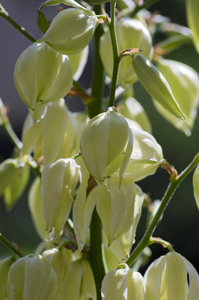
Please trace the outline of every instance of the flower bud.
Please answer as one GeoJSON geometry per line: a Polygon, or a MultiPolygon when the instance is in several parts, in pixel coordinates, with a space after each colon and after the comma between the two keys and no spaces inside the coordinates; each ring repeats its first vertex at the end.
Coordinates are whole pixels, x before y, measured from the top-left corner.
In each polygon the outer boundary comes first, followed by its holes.
{"type": "Polygon", "coordinates": [[[164,76],[159,72],[157,68],[146,59],[143,55],[138,54],[134,56],[132,63],[135,71],[139,79],[143,86],[150,95],[166,109],[176,116],[178,118],[183,120],[185,117],[175,98],[169,85],[164,76]]]}
{"type": "Polygon", "coordinates": [[[138,181],[150,175],[154,174],[163,161],[163,155],[161,146],[160,146],[152,135],[146,131],[135,128],[131,128],[133,133],[134,138],[133,145],[133,150],[127,167],[124,176],[126,178],[133,181],[138,181]]]}
{"type": "Polygon", "coordinates": [[[27,184],[29,177],[29,168],[23,164],[20,160],[12,159],[8,159],[6,160],[0,164],[0,195],[3,194],[4,196],[4,201],[7,209],[10,210],[21,196],[27,184]]]}
{"type": "Polygon", "coordinates": [[[66,95],[70,89],[72,84],[72,69],[68,58],[58,53],[43,43],[33,44],[26,49],[17,60],[14,72],[14,80],[16,88],[22,100],[28,107],[32,116],[34,121],[38,121],[45,115],[47,103],[53,101],[58,100],[66,95]]]}
{"type": "Polygon", "coordinates": [[[165,78],[169,84],[172,90],[174,96],[180,107],[185,115],[186,119],[185,120],[181,120],[176,117],[167,110],[165,109],[155,101],[154,102],[156,107],[163,117],[167,119],[173,125],[177,128],[182,131],[189,136],[193,127],[195,119],[196,119],[198,106],[199,102],[199,77],[197,72],[189,66],[184,64],[180,62],[169,60],[164,59],[159,62],[158,69],[162,74],[165,78]]]}
{"type": "Polygon", "coordinates": [[[103,229],[106,235],[108,240],[109,246],[113,240],[115,240],[128,231],[131,227],[134,221],[135,194],[135,184],[128,180],[124,179],[119,189],[118,184],[118,178],[113,178],[107,179],[107,187],[100,185],[95,188],[98,190],[97,197],[97,204],[96,208],[101,220],[103,225],[103,229]]]}
{"type": "Polygon", "coordinates": [[[196,203],[196,204],[199,210],[199,165],[198,165],[195,170],[193,176],[193,185],[194,195],[196,203]]]}
{"type": "Polygon", "coordinates": [[[74,191],[77,186],[80,176],[80,169],[73,159],[60,159],[53,163],[49,164],[44,167],[42,174],[42,182],[41,193],[44,218],[47,233],[48,232],[52,232],[53,228],[57,235],[59,235],[68,217],[73,201],[74,191]]]}
{"type": "Polygon", "coordinates": [[[125,101],[120,102],[118,110],[119,114],[120,114],[126,118],[127,118],[136,122],[140,125],[142,129],[146,131],[151,132],[151,126],[150,121],[147,115],[142,106],[135,98],[131,97],[128,98],[124,100],[125,101]]]}
{"type": "Polygon", "coordinates": [[[7,257],[7,258],[0,260],[0,300],[4,300],[7,299],[7,288],[6,290],[7,285],[8,273],[11,265],[13,264],[15,260],[11,257],[7,257]]]}
{"type": "Polygon", "coordinates": [[[148,294],[148,299],[151,300],[168,299],[183,300],[199,299],[199,278],[197,273],[193,265],[182,256],[176,252],[172,251],[156,260],[150,265],[146,272],[144,276],[146,282],[146,286],[148,294]]]}
{"type": "Polygon", "coordinates": [[[145,287],[144,280],[141,274],[137,272],[131,270],[125,263],[120,266],[125,268],[121,268],[116,270],[109,271],[105,276],[102,282],[102,288],[101,292],[103,300],[112,300],[110,299],[119,300],[144,300],[145,298],[145,287]]]}
{"type": "Polygon", "coordinates": [[[56,292],[57,288],[57,279],[56,274],[49,262],[40,256],[29,255],[24,257],[17,260],[10,268],[8,275],[8,288],[7,286],[8,291],[9,299],[18,300],[43,300],[45,299],[52,300],[56,292]]]}
{"type": "MultiPolygon", "coordinates": [[[[149,32],[145,26],[138,20],[129,18],[119,20],[116,24],[116,32],[118,44],[118,48],[119,52],[123,51],[130,48],[137,48],[144,51],[141,52],[144,56],[150,59],[152,55],[152,40],[149,32]]],[[[110,34],[107,29],[102,36],[100,40],[100,56],[106,72],[109,77],[112,77],[113,63],[113,55],[110,34]]],[[[118,81],[122,86],[126,86],[126,85],[135,83],[138,79],[136,74],[132,65],[132,58],[129,56],[124,56],[121,61],[119,70],[118,81]]]]}
{"type": "Polygon", "coordinates": [[[198,19],[199,11],[199,4],[198,0],[188,0],[187,3],[187,18],[188,24],[192,31],[193,42],[198,53],[199,53],[199,30],[198,32],[199,24],[199,17],[198,19]]]}
{"type": "Polygon", "coordinates": [[[45,42],[51,47],[58,52],[66,55],[73,54],[77,53],[84,49],[90,42],[96,28],[99,23],[97,18],[94,12],[86,10],[79,8],[69,8],[60,12],[53,20],[49,28],[44,35],[39,41],[45,42]]]}
{"type": "Polygon", "coordinates": [[[80,147],[83,158],[88,169],[92,176],[101,184],[103,180],[106,176],[109,176],[119,169],[120,169],[120,180],[123,175],[127,163],[132,151],[132,134],[125,119],[117,114],[112,108],[109,108],[107,112],[99,114],[89,121],[82,134],[80,143],[80,147]]]}

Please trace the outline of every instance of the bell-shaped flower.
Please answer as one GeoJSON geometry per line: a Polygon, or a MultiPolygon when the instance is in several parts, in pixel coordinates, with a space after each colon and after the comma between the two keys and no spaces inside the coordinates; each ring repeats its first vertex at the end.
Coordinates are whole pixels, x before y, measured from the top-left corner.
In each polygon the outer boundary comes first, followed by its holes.
{"type": "Polygon", "coordinates": [[[147,59],[142,55],[138,54],[136,55],[135,55],[132,61],[133,66],[139,80],[145,89],[150,95],[151,97],[161,104],[161,105],[175,116],[180,119],[184,120],[185,116],[180,107],[174,96],[172,91],[167,81],[160,71],[147,59]]]}
{"type": "Polygon", "coordinates": [[[47,250],[42,253],[42,257],[46,259],[51,265],[55,271],[56,272],[58,289],[57,290],[56,294],[53,299],[53,300],[60,299],[61,295],[62,295],[62,291],[64,287],[64,281],[68,270],[67,263],[63,254],[59,249],[55,248],[49,250],[47,250]]]}
{"type": "Polygon", "coordinates": [[[193,185],[194,195],[196,203],[196,204],[199,210],[199,165],[198,165],[195,170],[193,176],[193,185]]]}
{"type": "Polygon", "coordinates": [[[12,208],[16,202],[21,196],[27,184],[29,177],[29,167],[25,165],[24,164],[23,162],[18,159],[7,159],[0,164],[0,195],[2,195],[3,194],[6,207],[8,210],[12,209],[12,208]]]}
{"type": "Polygon", "coordinates": [[[199,277],[196,270],[191,263],[182,256],[173,251],[159,258],[152,263],[147,270],[144,276],[146,282],[146,286],[148,294],[148,300],[157,300],[161,299],[168,300],[172,299],[179,300],[194,300],[199,299],[199,277]]]}
{"type": "Polygon", "coordinates": [[[133,224],[134,220],[135,199],[136,193],[136,188],[135,184],[128,180],[124,178],[120,187],[118,185],[118,177],[112,177],[107,180],[107,187],[104,185],[100,185],[96,187],[97,204],[96,208],[101,220],[103,225],[103,229],[106,235],[108,240],[108,244],[110,245],[112,241],[118,238],[129,230],[133,224]]]}
{"type": "MultiPolygon", "coordinates": [[[[146,58],[151,59],[152,53],[153,52],[152,45],[152,40],[150,34],[148,30],[139,20],[128,18],[121,18],[116,24],[116,33],[118,44],[118,49],[120,53],[125,50],[129,50],[129,48],[137,48],[143,51],[141,52],[146,58]]],[[[110,34],[106,29],[100,40],[100,55],[103,65],[108,76],[112,78],[113,64],[113,55],[110,34]]],[[[126,85],[135,83],[138,79],[133,67],[132,62],[132,58],[129,56],[124,56],[121,61],[119,70],[118,79],[119,84],[125,87],[126,85]]]]}
{"type": "Polygon", "coordinates": [[[110,271],[106,274],[102,282],[102,287],[101,291],[102,297],[103,300],[142,300],[146,299],[145,296],[146,292],[145,291],[145,286],[144,279],[140,273],[138,272],[132,271],[126,264],[122,264],[119,269],[110,271]]]}
{"type": "Polygon", "coordinates": [[[74,54],[79,52],[85,48],[90,42],[93,36],[95,30],[98,24],[99,24],[98,19],[94,12],[86,10],[79,8],[69,8],[60,12],[53,20],[49,28],[44,35],[38,42],[45,42],[51,47],[58,52],[67,55],[74,54]]]}
{"type": "Polygon", "coordinates": [[[85,49],[80,52],[76,53],[77,54],[68,55],[69,60],[72,68],[73,74],[73,79],[77,81],[81,76],[83,72],[88,59],[89,50],[89,46],[88,45],[85,49]]]}
{"type": "Polygon", "coordinates": [[[142,206],[144,199],[144,194],[140,188],[139,186],[135,185],[135,197],[133,222],[132,222],[131,226],[128,231],[120,236],[115,241],[123,253],[123,257],[128,257],[130,254],[132,246],[135,242],[136,232],[139,221],[141,216],[142,210],[142,206]]]}
{"type": "MultiPolygon", "coordinates": [[[[87,193],[88,184],[90,176],[89,172],[86,167],[82,157],[78,157],[75,162],[80,166],[81,170],[80,184],[79,187],[75,201],[73,207],[73,222],[75,234],[78,246],[78,251],[82,250],[85,244],[88,230],[91,220],[93,210],[95,206],[97,199],[95,195],[95,188],[93,188],[89,194],[88,196],[87,193]]],[[[94,182],[94,178],[90,179],[94,182]]]]}
{"type": "Polygon", "coordinates": [[[16,88],[21,98],[29,109],[34,121],[37,121],[43,118],[46,112],[47,103],[58,100],[66,95],[71,88],[73,75],[71,66],[68,57],[60,54],[55,51],[44,43],[35,43],[30,46],[21,54],[16,63],[14,73],[14,80],[16,88]]]}
{"type": "Polygon", "coordinates": [[[45,117],[39,122],[34,123],[30,115],[28,115],[26,119],[23,127],[22,136],[23,147],[22,148],[22,156],[29,154],[33,151],[34,159],[37,159],[42,156],[45,164],[51,163],[60,158],[67,157],[71,157],[79,152],[79,148],[80,138],[82,132],[87,123],[87,117],[86,113],[73,113],[69,111],[63,99],[58,100],[60,101],[54,101],[48,105],[45,117]]]}
{"type": "Polygon", "coordinates": [[[123,116],[138,123],[141,127],[144,130],[151,133],[151,126],[150,121],[143,107],[135,98],[131,97],[128,98],[119,103],[118,112],[123,116]]]}
{"type": "Polygon", "coordinates": [[[125,178],[129,178],[129,180],[138,181],[146,177],[155,173],[158,167],[162,164],[163,160],[163,155],[161,146],[160,146],[152,135],[146,131],[135,128],[131,128],[133,133],[134,140],[133,141],[133,149],[128,166],[127,167],[124,176],[125,178]]]}
{"type": "Polygon", "coordinates": [[[123,117],[118,115],[112,108],[109,108],[107,112],[99,114],[90,120],[85,128],[82,133],[80,144],[81,153],[88,169],[91,175],[100,183],[108,176],[109,176],[119,169],[120,175],[120,179],[119,184],[121,184],[122,177],[127,165],[130,156],[132,151],[133,136],[126,121],[123,117]]]}
{"type": "Polygon", "coordinates": [[[42,179],[41,192],[43,211],[46,230],[48,232],[54,231],[58,236],[62,230],[70,212],[72,204],[74,200],[74,192],[77,185],[79,181],[80,175],[80,167],[76,163],[74,159],[60,159],[53,163],[49,164],[45,166],[42,172],[42,179]]]}
{"type": "Polygon", "coordinates": [[[65,300],[67,294],[67,299],[75,300],[84,299],[97,299],[96,296],[96,291],[94,279],[91,268],[88,261],[84,259],[79,260],[75,261],[68,265],[68,269],[63,286],[62,295],[59,300],[65,300]]]}
{"type": "Polygon", "coordinates": [[[40,178],[36,178],[33,183],[29,191],[28,200],[28,204],[32,219],[36,230],[38,234],[42,240],[46,240],[47,236],[47,233],[45,229],[45,224],[44,220],[42,203],[41,194],[41,180],[40,178]]]}
{"type": "Polygon", "coordinates": [[[187,11],[186,9],[187,14],[187,18],[188,24],[192,31],[192,36],[194,45],[198,53],[199,53],[199,30],[198,32],[199,24],[199,20],[198,16],[199,12],[199,2],[196,0],[191,0],[187,1],[187,11]]]}
{"type": "Polygon", "coordinates": [[[54,299],[56,293],[57,287],[57,277],[55,272],[49,262],[40,256],[33,255],[29,255],[24,257],[17,260],[10,268],[8,275],[8,284],[7,288],[9,297],[8,299],[17,300],[42,300],[46,299],[50,300],[54,299]]]}
{"type": "Polygon", "coordinates": [[[7,258],[0,260],[0,300],[4,300],[8,299],[7,296],[7,286],[8,274],[10,267],[15,261],[15,259],[11,257],[7,257],[7,258]]]}
{"type": "Polygon", "coordinates": [[[187,135],[190,135],[197,115],[197,111],[199,102],[199,77],[197,72],[189,66],[177,61],[163,59],[159,60],[158,69],[166,79],[170,86],[174,96],[183,112],[185,115],[186,119],[182,120],[176,117],[170,112],[160,105],[158,102],[154,101],[154,105],[161,114],[167,120],[178,129],[182,131],[187,135]]]}

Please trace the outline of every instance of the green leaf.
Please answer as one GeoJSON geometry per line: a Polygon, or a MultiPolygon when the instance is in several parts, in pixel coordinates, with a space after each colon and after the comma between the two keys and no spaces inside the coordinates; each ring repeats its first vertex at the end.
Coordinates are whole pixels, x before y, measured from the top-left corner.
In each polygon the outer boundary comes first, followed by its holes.
{"type": "Polygon", "coordinates": [[[37,10],[38,15],[37,20],[37,24],[41,32],[45,33],[47,31],[49,27],[49,23],[44,13],[43,12],[39,10],[38,12],[37,10]]]}

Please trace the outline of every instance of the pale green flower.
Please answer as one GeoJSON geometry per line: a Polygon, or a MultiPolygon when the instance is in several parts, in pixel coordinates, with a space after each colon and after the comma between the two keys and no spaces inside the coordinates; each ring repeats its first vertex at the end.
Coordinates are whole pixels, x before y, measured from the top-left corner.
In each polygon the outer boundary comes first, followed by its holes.
{"type": "Polygon", "coordinates": [[[199,30],[198,32],[199,24],[199,17],[198,19],[199,11],[199,4],[198,0],[188,0],[187,3],[187,18],[188,24],[192,31],[193,41],[193,42],[198,53],[199,53],[199,30]]]}
{"type": "Polygon", "coordinates": [[[79,8],[69,8],[60,12],[53,20],[49,28],[44,35],[38,42],[45,42],[51,47],[58,52],[67,55],[78,53],[82,50],[89,44],[91,40],[95,30],[99,23],[97,17],[94,12],[86,10],[79,8]]]}
{"type": "Polygon", "coordinates": [[[69,91],[72,85],[72,79],[73,75],[71,66],[67,56],[62,55],[58,53],[44,43],[35,43],[30,46],[21,54],[16,63],[14,73],[14,80],[16,88],[21,98],[29,109],[34,121],[37,121],[43,118],[46,112],[47,103],[58,100],[66,95],[69,91]]]}
{"type": "Polygon", "coordinates": [[[118,112],[123,116],[138,123],[141,127],[144,130],[151,133],[151,126],[150,121],[147,115],[142,106],[135,98],[131,97],[130,97],[119,103],[119,105],[118,112]]]}
{"type": "Polygon", "coordinates": [[[124,177],[129,179],[133,181],[138,181],[150,175],[153,175],[163,162],[163,157],[162,148],[151,134],[143,130],[135,128],[131,128],[134,137],[133,144],[133,150],[131,154],[130,160],[127,167],[125,171],[124,177]]]}
{"type": "Polygon", "coordinates": [[[15,259],[11,257],[7,257],[7,258],[0,260],[0,300],[7,300],[7,285],[8,273],[11,266],[15,261],[15,259]]]}
{"type": "Polygon", "coordinates": [[[42,257],[46,259],[51,265],[55,271],[56,272],[58,289],[53,299],[54,300],[59,300],[62,294],[62,292],[64,288],[64,281],[67,274],[68,269],[68,265],[63,254],[59,249],[55,248],[49,250],[47,250],[42,253],[42,257]]]}
{"type": "Polygon", "coordinates": [[[41,179],[37,177],[34,181],[29,191],[28,200],[28,204],[32,219],[36,230],[41,239],[44,240],[47,238],[47,233],[45,229],[45,224],[44,220],[42,204],[41,193],[41,179]]]}
{"type": "Polygon", "coordinates": [[[43,210],[45,225],[47,232],[55,231],[58,236],[62,230],[65,223],[69,215],[74,198],[74,192],[79,180],[80,176],[80,168],[76,163],[74,159],[67,158],[69,159],[60,159],[53,163],[49,164],[45,166],[42,172],[42,177],[41,194],[43,210]]]}
{"type": "Polygon", "coordinates": [[[135,201],[137,190],[135,184],[128,180],[124,178],[120,187],[118,185],[118,177],[112,177],[107,180],[107,187],[104,185],[100,185],[95,188],[96,192],[97,203],[96,208],[101,220],[103,225],[103,229],[107,237],[108,242],[109,246],[113,240],[115,240],[124,234],[130,229],[134,222],[134,217],[135,201]]]}
{"type": "Polygon", "coordinates": [[[89,50],[89,46],[88,46],[82,50],[82,51],[75,54],[69,55],[68,56],[72,69],[73,73],[73,79],[77,81],[81,76],[83,72],[88,59],[89,50]]]}
{"type": "Polygon", "coordinates": [[[193,185],[194,195],[196,203],[196,204],[199,210],[199,165],[198,165],[195,170],[194,172],[193,179],[193,185]]]}
{"type": "Polygon", "coordinates": [[[96,296],[96,291],[94,279],[91,268],[88,261],[84,259],[79,260],[75,261],[68,265],[68,269],[67,273],[65,277],[64,286],[60,300],[66,300],[66,296],[67,294],[67,299],[76,300],[80,300],[80,299],[84,300],[89,299],[97,299],[96,296]]]}
{"type": "MultiPolygon", "coordinates": [[[[151,60],[152,52],[153,52],[152,45],[152,40],[149,32],[145,26],[138,20],[129,18],[121,18],[116,24],[116,32],[118,44],[118,48],[119,52],[123,51],[130,48],[138,48],[142,50],[142,54],[151,60]]],[[[100,55],[103,65],[108,76],[112,78],[113,64],[113,55],[111,43],[110,34],[106,29],[100,40],[100,55]]],[[[129,84],[135,83],[138,79],[133,67],[132,62],[132,57],[128,56],[124,56],[121,61],[119,70],[118,81],[124,87],[129,84]]]]}
{"type": "Polygon", "coordinates": [[[9,297],[8,300],[43,300],[45,299],[52,300],[56,292],[57,288],[57,277],[55,272],[49,262],[40,256],[33,255],[29,255],[24,257],[17,260],[10,268],[8,275],[8,284],[7,288],[9,297]]]}
{"type": "Polygon", "coordinates": [[[164,118],[168,120],[173,126],[182,131],[187,135],[191,135],[191,133],[197,114],[198,107],[199,101],[199,77],[197,72],[189,66],[177,61],[163,59],[159,60],[158,69],[166,79],[170,86],[174,96],[180,107],[185,115],[186,119],[182,120],[173,115],[172,113],[167,110],[156,101],[154,101],[154,105],[164,118]]]}
{"type": "Polygon", "coordinates": [[[128,161],[132,151],[132,147],[133,139],[131,131],[124,117],[118,115],[112,108],[109,108],[107,112],[99,114],[90,120],[85,128],[82,133],[80,144],[81,153],[88,169],[91,175],[100,183],[102,183],[104,179],[112,174],[119,169],[120,176],[119,184],[121,184],[122,177],[126,168],[128,161]]]}
{"type": "Polygon", "coordinates": [[[21,196],[27,184],[29,177],[29,167],[25,165],[24,165],[23,161],[22,161],[18,159],[13,159],[9,158],[11,159],[7,159],[0,164],[0,195],[4,195],[4,201],[7,209],[10,210],[21,196]]]}
{"type": "Polygon", "coordinates": [[[119,269],[110,271],[106,274],[102,282],[102,287],[101,291],[102,297],[103,300],[144,300],[145,298],[145,285],[144,280],[141,274],[137,272],[131,270],[126,264],[122,264],[119,269]]]}
{"type": "Polygon", "coordinates": [[[180,107],[174,96],[169,84],[165,78],[159,70],[147,59],[142,55],[138,54],[136,55],[135,55],[132,61],[133,66],[139,80],[145,89],[151,96],[154,99],[161,104],[161,105],[175,116],[180,119],[184,120],[185,116],[180,107]]]}
{"type": "Polygon", "coordinates": [[[146,286],[148,294],[148,300],[168,300],[172,299],[179,300],[194,300],[199,299],[199,278],[197,273],[193,265],[182,256],[173,251],[159,258],[152,263],[147,270],[144,276],[146,282],[146,286]]]}
{"type": "Polygon", "coordinates": [[[71,157],[79,152],[79,148],[80,138],[82,132],[87,123],[87,117],[86,113],[73,113],[69,111],[63,98],[58,101],[54,101],[48,105],[45,117],[39,122],[34,123],[30,115],[28,115],[26,119],[23,127],[22,138],[23,145],[22,150],[22,155],[26,155],[31,153],[33,151],[35,160],[42,156],[43,156],[45,164],[51,163],[60,158],[67,157],[71,157]]]}

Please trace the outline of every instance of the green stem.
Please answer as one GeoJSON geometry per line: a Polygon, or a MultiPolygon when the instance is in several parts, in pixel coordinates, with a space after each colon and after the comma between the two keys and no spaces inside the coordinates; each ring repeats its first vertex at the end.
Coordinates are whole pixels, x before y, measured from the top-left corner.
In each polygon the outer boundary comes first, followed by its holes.
{"type": "MultiPolygon", "coordinates": [[[[90,228],[90,257],[89,261],[92,269],[95,281],[97,294],[97,300],[101,300],[101,284],[104,277],[106,273],[104,265],[103,244],[102,230],[102,226],[101,221],[95,209],[93,213],[90,228]]],[[[90,118],[94,117],[102,111],[102,106],[104,83],[104,69],[100,57],[99,52],[99,48],[100,38],[103,33],[103,28],[100,24],[96,30],[94,36],[94,45],[95,49],[94,58],[94,67],[92,89],[92,95],[95,99],[88,104],[88,110],[90,118]]],[[[95,13],[100,15],[101,11],[101,6],[97,5],[95,7],[95,13]]]]}
{"type": "Polygon", "coordinates": [[[1,242],[14,253],[18,256],[21,257],[23,257],[22,253],[15,247],[14,247],[12,243],[10,243],[0,232],[0,242],[1,242]]]}
{"type": "Polygon", "coordinates": [[[20,26],[14,19],[10,17],[9,13],[5,10],[1,4],[0,5],[0,16],[4,18],[6,20],[22,34],[32,42],[35,42],[36,40],[32,35],[27,32],[25,28],[20,26]]]}
{"type": "Polygon", "coordinates": [[[97,296],[97,300],[101,300],[101,287],[102,281],[106,273],[104,262],[105,262],[103,248],[103,242],[102,231],[101,220],[97,213],[96,208],[93,213],[90,230],[90,262],[93,272],[96,286],[97,296]]]}
{"type": "MultiPolygon", "coordinates": [[[[99,50],[100,38],[104,31],[102,25],[100,25],[96,28],[94,36],[94,67],[93,74],[92,91],[92,95],[95,99],[88,103],[88,110],[90,118],[92,118],[98,114],[102,111],[102,104],[104,85],[104,70],[100,57],[99,50]]],[[[95,8],[95,12],[97,15],[101,14],[101,6],[96,4],[95,8]]]]}
{"type": "Polygon", "coordinates": [[[117,41],[115,26],[115,10],[116,2],[111,2],[111,21],[109,25],[109,28],[111,39],[113,54],[113,66],[112,79],[110,95],[109,102],[109,106],[113,106],[114,104],[115,98],[115,94],[117,83],[119,68],[120,60],[121,60],[120,58],[117,41]]]}
{"type": "Polygon", "coordinates": [[[126,262],[128,265],[130,267],[143,250],[149,243],[150,245],[150,238],[152,234],[155,229],[158,222],[165,209],[169,203],[174,193],[180,184],[185,178],[194,168],[199,162],[199,154],[197,154],[192,161],[185,170],[182,171],[180,175],[175,178],[172,177],[170,180],[170,183],[165,194],[164,195],[160,206],[154,217],[151,222],[145,234],[140,242],[134,250],[126,262]]]}
{"type": "Polygon", "coordinates": [[[143,9],[144,9],[149,6],[150,6],[156,2],[161,0],[148,0],[148,1],[144,3],[141,5],[136,5],[136,6],[132,13],[131,12],[131,17],[135,16],[137,13],[143,9]]]}
{"type": "Polygon", "coordinates": [[[8,135],[11,140],[14,144],[19,150],[22,148],[22,144],[21,142],[15,133],[12,127],[11,126],[9,121],[6,121],[2,126],[8,135]]]}

